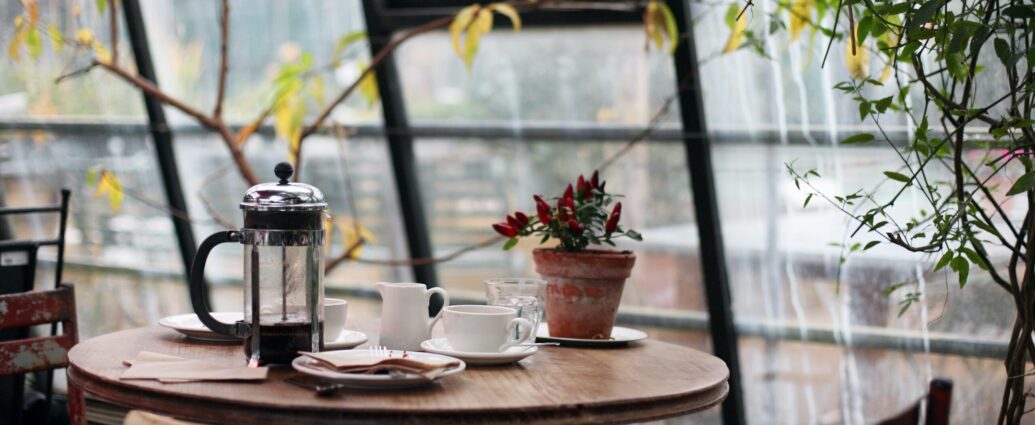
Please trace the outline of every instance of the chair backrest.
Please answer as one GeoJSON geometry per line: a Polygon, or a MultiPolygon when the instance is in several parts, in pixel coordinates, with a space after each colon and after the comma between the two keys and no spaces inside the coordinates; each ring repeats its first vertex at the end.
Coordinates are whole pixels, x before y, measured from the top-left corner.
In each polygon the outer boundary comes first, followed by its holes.
{"type": "Polygon", "coordinates": [[[67,353],[78,341],[74,289],[71,284],[64,283],[54,290],[29,292],[5,295],[0,295],[0,329],[22,328],[30,326],[60,322],[62,326],[62,336],[47,336],[0,342],[0,376],[19,374],[36,371],[67,367],[67,353]]]}
{"type": "MultiPolygon", "coordinates": [[[[929,392],[926,397],[927,403],[925,425],[948,425],[951,406],[952,381],[947,379],[937,378],[931,381],[929,388],[929,392]]],[[[886,419],[877,423],[880,425],[919,425],[922,399],[906,410],[891,418],[886,419]]]]}

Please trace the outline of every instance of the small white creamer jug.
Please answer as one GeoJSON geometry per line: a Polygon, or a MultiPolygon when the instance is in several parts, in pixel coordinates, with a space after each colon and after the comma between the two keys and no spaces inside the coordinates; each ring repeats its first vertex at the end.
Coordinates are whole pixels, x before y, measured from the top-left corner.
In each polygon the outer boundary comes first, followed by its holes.
{"type": "Polygon", "coordinates": [[[375,284],[382,298],[380,345],[397,350],[419,351],[421,342],[430,339],[431,329],[442,315],[442,310],[433,318],[428,318],[428,310],[431,296],[436,293],[440,294],[443,299],[443,307],[449,306],[449,297],[445,290],[438,288],[427,289],[426,284],[416,283],[395,283],[382,282],[375,284]]]}

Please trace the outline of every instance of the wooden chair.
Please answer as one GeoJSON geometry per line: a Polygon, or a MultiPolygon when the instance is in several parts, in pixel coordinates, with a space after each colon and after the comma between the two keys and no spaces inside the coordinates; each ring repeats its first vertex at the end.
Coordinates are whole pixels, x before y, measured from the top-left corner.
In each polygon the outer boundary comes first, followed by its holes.
{"type": "MultiPolygon", "coordinates": [[[[64,283],[54,290],[29,292],[5,295],[0,295],[0,329],[22,328],[43,324],[62,323],[62,335],[38,337],[9,341],[0,341],[0,376],[5,376],[68,367],[67,353],[78,341],[74,288],[71,284],[64,283]]],[[[70,423],[74,425],[86,424],[83,394],[74,386],[68,385],[68,411],[70,423]]]]}
{"type": "MultiPolygon", "coordinates": [[[[929,393],[925,396],[927,403],[925,425],[949,425],[949,417],[951,406],[952,381],[940,378],[937,378],[931,381],[929,388],[929,393]]],[[[884,420],[878,423],[880,425],[918,425],[920,420],[921,406],[923,398],[911,407],[895,416],[884,420]]]]}

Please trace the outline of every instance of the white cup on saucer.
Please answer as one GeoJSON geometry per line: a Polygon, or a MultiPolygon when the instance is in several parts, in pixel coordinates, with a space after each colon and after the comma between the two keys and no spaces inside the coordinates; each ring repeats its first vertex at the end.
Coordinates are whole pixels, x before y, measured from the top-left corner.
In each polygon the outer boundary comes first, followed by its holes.
{"type": "Polygon", "coordinates": [[[502,352],[527,340],[532,330],[532,324],[527,320],[517,317],[517,310],[509,307],[478,305],[454,305],[443,308],[442,319],[446,340],[454,350],[465,352],[488,352],[495,353],[502,352]],[[517,329],[519,337],[513,338],[517,329]]]}
{"type": "Polygon", "coordinates": [[[329,298],[325,298],[323,315],[324,319],[324,341],[336,341],[344,330],[347,313],[348,304],[346,300],[342,299],[329,298]]]}

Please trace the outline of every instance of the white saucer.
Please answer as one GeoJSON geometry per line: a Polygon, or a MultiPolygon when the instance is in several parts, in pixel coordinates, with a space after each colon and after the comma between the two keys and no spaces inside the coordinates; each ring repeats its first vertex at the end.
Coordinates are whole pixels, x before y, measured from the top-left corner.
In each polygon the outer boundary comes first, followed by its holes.
{"type": "Polygon", "coordinates": [[[492,352],[464,352],[453,349],[445,338],[434,338],[422,342],[420,346],[424,351],[448,356],[458,358],[471,365],[493,365],[508,364],[516,362],[532,355],[538,352],[538,347],[534,346],[518,346],[512,347],[503,352],[494,353],[492,352]]]}
{"type": "Polygon", "coordinates": [[[368,337],[365,333],[346,329],[341,332],[336,340],[332,341],[324,341],[324,345],[325,351],[350,349],[367,342],[368,337]]]}
{"type": "MultiPolygon", "coordinates": [[[[158,324],[161,326],[173,329],[191,338],[204,341],[215,342],[238,343],[242,340],[232,336],[219,334],[212,331],[203,325],[195,313],[170,316],[161,319],[158,324]]],[[[224,323],[232,324],[239,320],[243,320],[243,312],[214,312],[210,314],[217,320],[224,323]]]]}
{"type": "MultiPolygon", "coordinates": [[[[301,373],[326,379],[352,387],[371,389],[392,389],[416,387],[430,384],[436,380],[459,373],[466,368],[465,362],[459,359],[437,354],[416,352],[407,352],[407,356],[418,359],[449,360],[459,360],[459,366],[448,369],[433,380],[429,380],[419,375],[410,373],[388,374],[345,373],[333,371],[320,367],[314,367],[319,361],[303,356],[297,357],[291,364],[294,369],[301,373]]],[[[347,351],[336,351],[334,355],[349,356],[367,356],[371,354],[365,350],[356,351],[351,350],[347,351]]]]}
{"type": "Polygon", "coordinates": [[[562,346],[583,347],[610,347],[627,345],[629,343],[647,338],[647,334],[641,331],[633,329],[615,326],[612,331],[611,339],[585,339],[558,337],[550,336],[548,325],[545,323],[541,323],[538,328],[536,335],[536,340],[540,342],[559,342],[562,346]]]}

